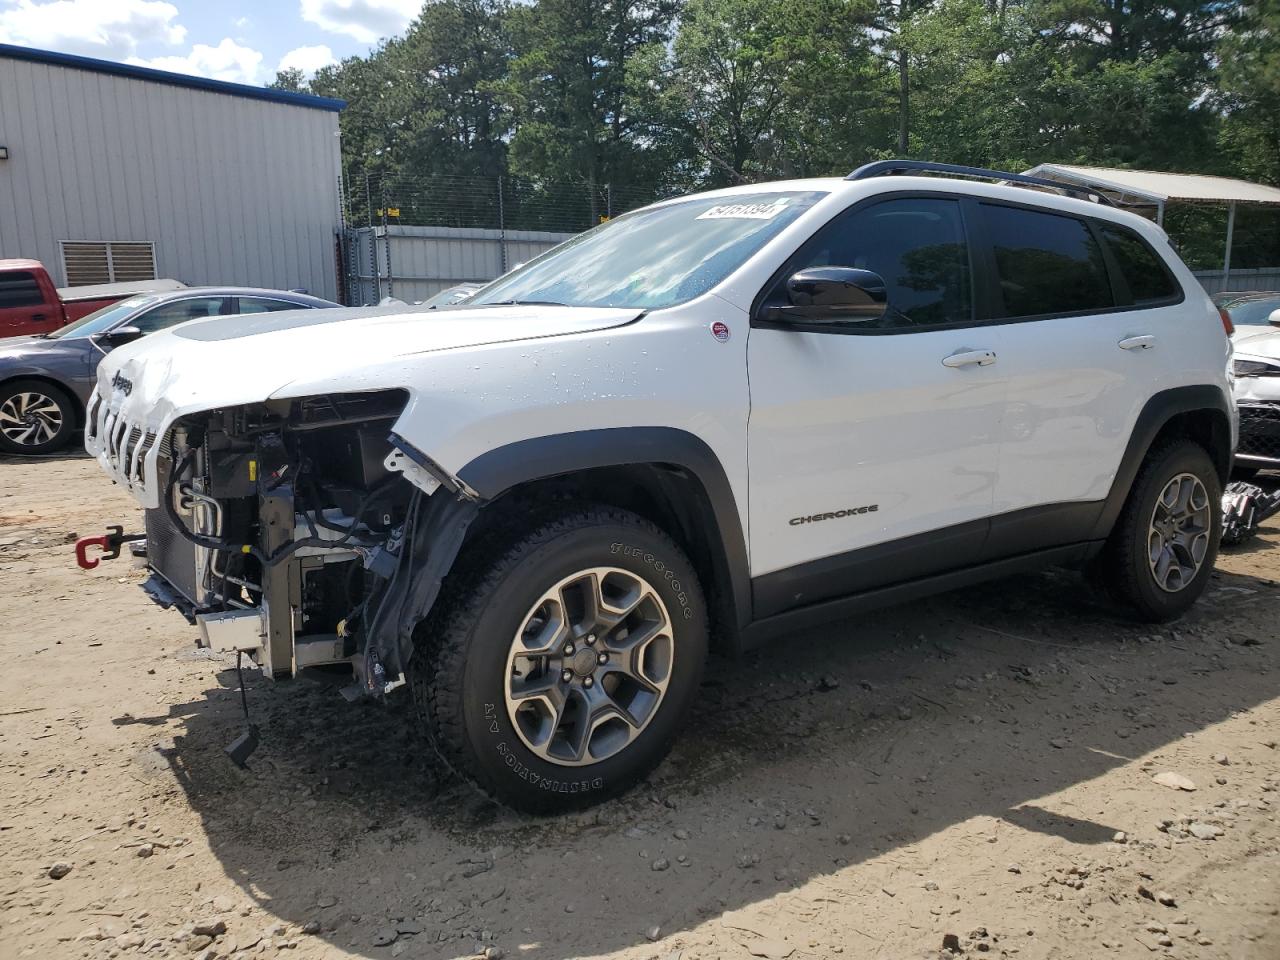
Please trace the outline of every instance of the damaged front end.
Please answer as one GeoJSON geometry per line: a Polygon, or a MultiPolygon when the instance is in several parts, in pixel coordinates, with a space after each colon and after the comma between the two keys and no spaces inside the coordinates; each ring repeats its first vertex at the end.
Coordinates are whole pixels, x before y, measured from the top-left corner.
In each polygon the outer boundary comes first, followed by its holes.
{"type": "Polygon", "coordinates": [[[405,683],[414,628],[428,614],[479,505],[476,497],[390,429],[408,401],[405,391],[389,390],[265,402],[183,416],[161,438],[119,427],[104,415],[91,422],[86,443],[119,474],[149,479],[157,505],[145,512],[150,594],[162,604],[175,606],[199,627],[204,646],[248,655],[270,678],[291,677],[304,667],[350,663],[356,680],[344,693],[351,697],[384,694],[405,683]],[[133,465],[140,459],[150,460],[147,474],[133,465]]]}

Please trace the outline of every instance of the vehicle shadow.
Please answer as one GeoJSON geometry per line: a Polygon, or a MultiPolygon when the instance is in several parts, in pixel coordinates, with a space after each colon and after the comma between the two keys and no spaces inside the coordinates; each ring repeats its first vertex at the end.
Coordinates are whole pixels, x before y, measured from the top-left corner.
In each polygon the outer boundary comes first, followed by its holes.
{"type": "Polygon", "coordinates": [[[1129,622],[1091,596],[1075,574],[1053,571],[998,583],[786,638],[740,661],[711,663],[698,707],[671,757],[643,786],[590,812],[547,818],[526,817],[489,803],[452,779],[415,733],[406,702],[345,704],[327,677],[274,686],[251,679],[248,700],[264,739],[247,772],[236,769],[220,753],[241,728],[234,670],[222,671],[205,704],[173,707],[183,726],[164,755],[227,874],[267,913],[358,955],[389,956],[378,932],[401,926],[412,957],[457,957],[494,943],[511,956],[550,958],[591,955],[647,944],[647,934],[672,935],[977,817],[989,833],[1024,830],[1051,834],[1083,847],[1106,843],[1124,824],[1058,814],[1043,799],[1276,696],[1273,664],[1251,604],[1280,600],[1271,581],[1219,572],[1202,602],[1182,622],[1162,628],[1129,622]]]}
{"type": "Polygon", "coordinates": [[[61,461],[85,459],[89,459],[89,455],[83,446],[82,434],[78,430],[76,435],[69,441],[68,445],[58,450],[46,453],[23,454],[19,453],[0,453],[0,466],[9,463],[27,463],[45,461],[61,461]]]}

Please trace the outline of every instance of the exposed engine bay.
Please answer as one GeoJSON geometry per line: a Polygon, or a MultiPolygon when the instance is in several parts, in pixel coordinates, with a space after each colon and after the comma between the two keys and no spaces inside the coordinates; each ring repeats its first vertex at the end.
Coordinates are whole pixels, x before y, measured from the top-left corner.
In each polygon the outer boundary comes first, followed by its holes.
{"type": "Polygon", "coordinates": [[[247,654],[269,677],[288,677],[309,666],[350,663],[356,679],[346,695],[384,694],[404,683],[414,628],[430,608],[478,507],[476,499],[390,429],[406,402],[404,391],[393,390],[267,402],[188,416],[177,423],[159,450],[160,507],[147,510],[148,592],[162,604],[175,606],[200,627],[203,645],[247,654]]]}

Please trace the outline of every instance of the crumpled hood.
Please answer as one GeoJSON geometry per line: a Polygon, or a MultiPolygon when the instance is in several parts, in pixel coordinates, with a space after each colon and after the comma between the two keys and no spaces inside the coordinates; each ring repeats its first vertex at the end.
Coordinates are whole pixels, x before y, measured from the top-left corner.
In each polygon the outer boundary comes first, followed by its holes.
{"type": "Polygon", "coordinates": [[[188,322],[114,350],[98,366],[98,392],[126,421],[156,430],[187,413],[322,392],[361,391],[410,386],[399,378],[406,358],[439,351],[455,351],[499,343],[583,333],[627,324],[643,312],[635,309],[586,308],[547,306],[481,306],[434,310],[397,306],[295,311],[213,318],[188,322]]]}

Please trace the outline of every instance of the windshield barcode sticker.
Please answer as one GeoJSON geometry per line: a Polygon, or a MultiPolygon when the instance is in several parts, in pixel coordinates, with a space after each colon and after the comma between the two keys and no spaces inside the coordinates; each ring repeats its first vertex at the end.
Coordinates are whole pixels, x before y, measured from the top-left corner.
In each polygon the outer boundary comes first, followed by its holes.
{"type": "Polygon", "coordinates": [[[788,198],[780,198],[770,202],[763,202],[728,204],[714,206],[697,216],[697,220],[718,219],[755,219],[768,220],[775,217],[786,209],[788,202],[788,198]]]}

